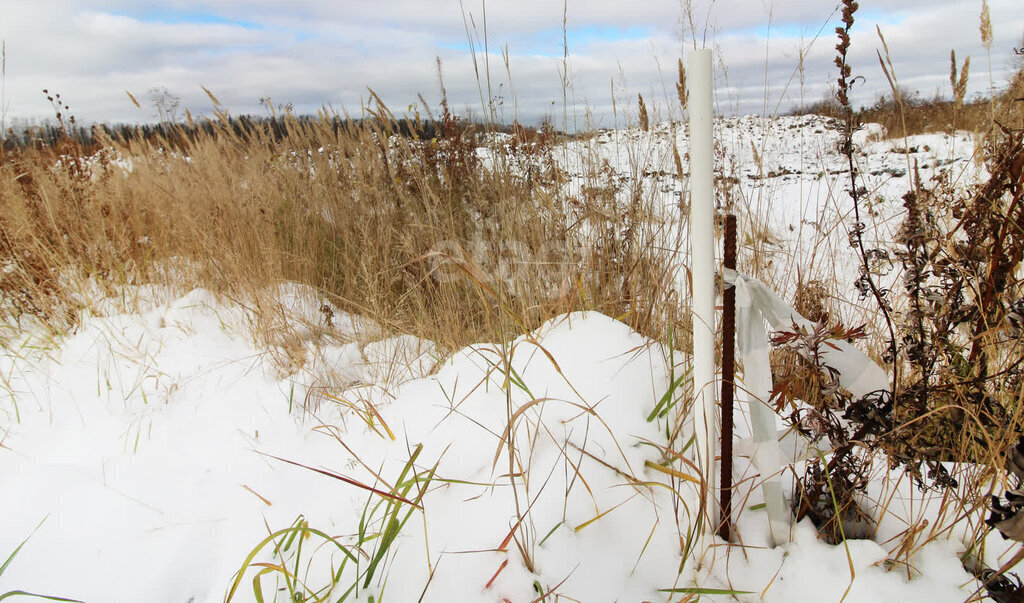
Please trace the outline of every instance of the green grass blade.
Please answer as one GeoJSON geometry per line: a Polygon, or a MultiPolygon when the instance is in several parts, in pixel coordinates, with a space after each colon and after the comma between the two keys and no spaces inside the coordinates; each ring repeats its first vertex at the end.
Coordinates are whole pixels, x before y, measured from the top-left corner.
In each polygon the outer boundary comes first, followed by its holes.
{"type": "Polygon", "coordinates": [[[25,591],[18,590],[14,591],[10,591],[1,595],[0,596],[0,602],[10,597],[19,596],[25,596],[54,601],[73,603],[83,603],[82,601],[78,600],[49,595],[45,595],[27,592],[25,591]]]}
{"type": "Polygon", "coordinates": [[[243,580],[246,570],[253,566],[256,556],[270,543],[281,537],[290,535],[296,532],[303,532],[317,536],[328,542],[333,543],[349,560],[357,562],[355,555],[336,539],[319,530],[307,526],[286,528],[273,533],[264,538],[257,546],[252,549],[237,572],[227,595],[224,601],[231,601],[243,580]]]}
{"type": "Polygon", "coordinates": [[[668,389],[648,416],[646,421],[651,422],[656,418],[663,417],[671,409],[674,404],[674,392],[683,384],[684,380],[688,377],[689,373],[687,372],[675,379],[670,385],[668,389]]]}
{"type": "Polygon", "coordinates": [[[701,588],[694,587],[680,587],[682,588],[657,589],[661,592],[680,594],[718,595],[735,595],[756,594],[752,591],[742,591],[727,589],[701,588]]]}
{"type": "Polygon", "coordinates": [[[550,530],[538,544],[538,547],[543,546],[544,542],[561,526],[564,524],[560,521],[550,530]]]}
{"type": "Polygon", "coordinates": [[[48,517],[48,515],[42,519],[32,531],[14,550],[0,567],[0,576],[2,576],[5,571],[13,560],[28,541],[38,530],[41,527],[48,517]]]}

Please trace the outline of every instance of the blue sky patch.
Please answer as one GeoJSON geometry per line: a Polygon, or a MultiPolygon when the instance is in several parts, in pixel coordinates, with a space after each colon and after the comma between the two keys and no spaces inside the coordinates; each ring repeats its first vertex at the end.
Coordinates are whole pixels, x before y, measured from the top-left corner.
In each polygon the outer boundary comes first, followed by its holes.
{"type": "Polygon", "coordinates": [[[187,11],[176,11],[168,9],[155,8],[155,9],[129,13],[114,13],[133,18],[143,22],[174,25],[188,24],[199,25],[227,25],[252,30],[261,30],[265,27],[256,22],[229,18],[214,13],[187,11]]]}
{"type": "MultiPolygon", "coordinates": [[[[575,53],[592,44],[603,42],[614,42],[649,38],[654,31],[654,27],[630,27],[626,28],[606,26],[588,26],[569,28],[564,32],[564,43],[568,44],[570,54],[575,53]]],[[[563,55],[563,32],[561,28],[548,28],[537,32],[504,38],[500,40],[490,39],[490,48],[496,52],[507,44],[511,53],[559,57],[563,55]]],[[[440,47],[461,51],[469,51],[470,45],[468,41],[462,39],[456,41],[442,42],[440,47]]],[[[477,49],[478,53],[483,51],[482,40],[477,49]]]]}
{"type": "MultiPolygon", "coordinates": [[[[720,32],[724,35],[749,36],[760,38],[784,38],[799,39],[801,36],[806,39],[812,38],[819,33],[823,36],[830,37],[834,35],[835,28],[842,25],[840,15],[837,11],[829,23],[815,22],[802,23],[798,22],[765,22],[749,26],[730,29],[720,32]]],[[[905,14],[888,10],[870,9],[859,10],[855,15],[856,21],[868,21],[883,26],[899,26],[907,19],[905,14]]]]}
{"type": "MultiPolygon", "coordinates": [[[[751,36],[762,38],[792,38],[797,39],[801,37],[812,38],[821,28],[820,24],[811,25],[803,23],[763,23],[757,25],[729,30],[721,32],[726,35],[751,36]]],[[[823,33],[831,33],[834,28],[826,27],[823,33]]]]}
{"type": "Polygon", "coordinates": [[[864,9],[855,14],[855,19],[862,19],[871,21],[880,25],[885,25],[894,26],[903,24],[907,17],[905,13],[895,12],[889,10],[871,9],[864,9]]]}
{"type": "MultiPolygon", "coordinates": [[[[602,26],[590,26],[581,28],[571,28],[567,30],[566,36],[570,49],[574,46],[584,46],[594,42],[611,42],[649,38],[654,31],[652,27],[641,27],[637,26],[625,28],[602,26]]],[[[556,40],[561,46],[562,30],[555,30],[556,40]]]]}

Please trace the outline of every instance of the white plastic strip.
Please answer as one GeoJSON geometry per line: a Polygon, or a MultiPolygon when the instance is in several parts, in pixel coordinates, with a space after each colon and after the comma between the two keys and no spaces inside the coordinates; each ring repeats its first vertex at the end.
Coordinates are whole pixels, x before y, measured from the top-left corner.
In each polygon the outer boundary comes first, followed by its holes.
{"type": "MultiPolygon", "coordinates": [[[[840,385],[852,393],[855,398],[860,398],[870,393],[889,389],[890,385],[886,372],[869,358],[864,352],[845,340],[830,340],[830,346],[826,346],[822,351],[823,363],[837,370],[840,385]]],[[[811,329],[815,324],[802,316],[759,280],[741,275],[732,270],[725,270],[724,277],[726,283],[735,284],[741,281],[745,282],[754,306],[774,330],[792,330],[794,326],[811,329]]]]}
{"type": "Polygon", "coordinates": [[[687,83],[689,94],[690,231],[692,286],[693,336],[693,366],[695,401],[694,423],[695,445],[705,495],[706,533],[714,533],[718,524],[717,485],[715,459],[718,440],[718,423],[716,419],[714,282],[715,274],[714,247],[713,144],[713,84],[712,51],[705,49],[690,52],[687,83]]]}
{"type": "MultiPolygon", "coordinates": [[[[790,534],[791,514],[784,501],[781,482],[781,469],[789,461],[779,445],[776,412],[768,406],[772,389],[770,361],[770,345],[765,321],[775,330],[813,327],[813,323],[802,316],[787,304],[773,291],[756,279],[741,275],[732,270],[724,270],[723,275],[725,282],[736,287],[736,314],[737,342],[743,362],[745,391],[749,401],[754,444],[749,451],[755,466],[763,478],[762,485],[773,543],[780,544],[787,541],[790,534]]],[[[839,383],[858,398],[872,392],[889,388],[887,374],[865,354],[848,342],[833,340],[822,352],[823,362],[839,371],[839,383]]]]}
{"type": "Polygon", "coordinates": [[[755,307],[748,281],[743,278],[733,279],[736,292],[736,319],[737,341],[743,363],[743,389],[749,404],[753,436],[753,449],[750,454],[754,465],[762,477],[762,488],[768,516],[772,542],[777,546],[789,540],[791,514],[784,500],[781,481],[781,473],[784,463],[777,439],[776,413],[768,405],[772,388],[772,378],[770,364],[770,345],[764,319],[760,309],[755,307]]]}

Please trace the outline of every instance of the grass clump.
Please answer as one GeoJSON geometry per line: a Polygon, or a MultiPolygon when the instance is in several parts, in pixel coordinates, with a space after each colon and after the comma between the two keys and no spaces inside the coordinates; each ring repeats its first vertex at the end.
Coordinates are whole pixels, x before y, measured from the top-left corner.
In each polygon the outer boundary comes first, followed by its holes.
{"type": "Polygon", "coordinates": [[[237,572],[226,596],[226,601],[231,601],[239,594],[243,579],[250,570],[257,570],[252,579],[253,598],[260,602],[267,600],[264,591],[264,579],[276,578],[277,590],[286,591],[289,601],[345,601],[370,588],[376,575],[378,589],[383,590],[386,579],[386,563],[396,539],[415,511],[423,511],[422,500],[433,478],[437,467],[422,471],[415,470],[415,462],[423,448],[421,443],[415,448],[393,487],[379,478],[386,491],[322,469],[315,469],[290,461],[285,462],[312,470],[366,490],[371,494],[360,518],[358,532],[351,537],[333,536],[311,526],[308,520],[300,516],[289,527],[271,533],[252,549],[237,572]],[[258,562],[257,558],[272,544],[271,555],[277,562],[258,562]]]}
{"type": "MultiPolygon", "coordinates": [[[[842,153],[847,158],[853,221],[848,237],[861,267],[854,286],[861,300],[870,299],[878,310],[870,325],[886,335],[883,349],[874,350],[890,370],[890,387],[856,398],[840,386],[836,370],[822,362],[819,351],[833,339],[853,340],[863,334],[861,329],[846,329],[834,322],[822,305],[807,298],[822,299],[822,285],[810,281],[798,287],[797,305],[816,317],[816,329],[778,333],[775,339],[777,380],[775,394],[779,409],[793,408],[788,421],[815,441],[828,440],[830,454],[808,461],[793,502],[797,518],[811,517],[825,541],[837,542],[852,535],[871,535],[874,519],[864,508],[873,456],[883,451],[889,467],[903,467],[919,488],[958,489],[958,481],[942,463],[959,462],[979,464],[990,478],[1003,464],[1003,451],[1010,448],[1024,428],[1020,404],[1024,350],[1020,343],[1021,262],[1024,258],[1024,174],[1024,148],[1020,126],[1010,126],[1016,106],[994,97],[986,109],[979,155],[990,177],[970,187],[955,182],[949,171],[939,171],[932,181],[923,182],[916,165],[909,170],[909,190],[902,198],[901,224],[892,245],[868,241],[863,212],[867,191],[861,180],[851,134],[861,120],[880,121],[868,111],[853,112],[847,95],[852,74],[846,59],[856,2],[843,2],[843,27],[839,27],[836,64],[840,69],[836,99],[842,126],[842,153]],[[890,272],[895,265],[902,269],[895,279],[890,272]]],[[[901,92],[887,53],[878,55],[893,92],[890,129],[905,136],[921,128],[911,116],[914,104],[901,92]]],[[[945,124],[969,120],[963,104],[968,62],[958,70],[954,54],[950,79],[955,95],[945,124]]],[[[981,499],[957,499],[964,509],[977,507],[981,499]]],[[[972,475],[969,480],[976,485],[983,476],[972,475]]]]}

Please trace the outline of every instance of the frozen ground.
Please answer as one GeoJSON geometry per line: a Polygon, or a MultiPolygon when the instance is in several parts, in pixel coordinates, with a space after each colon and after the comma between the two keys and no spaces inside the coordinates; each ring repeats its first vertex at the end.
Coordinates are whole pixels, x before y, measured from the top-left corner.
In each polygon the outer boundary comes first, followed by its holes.
{"type": "MultiPolygon", "coordinates": [[[[669,423],[647,418],[681,372],[686,358],[598,313],[565,315],[514,341],[476,344],[443,358],[432,343],[409,336],[385,337],[375,325],[332,309],[311,290],[286,284],[272,294],[285,337],[254,342],[250,310],[199,289],[180,296],[150,287],[125,292],[140,304],[128,312],[117,298],[96,303],[74,333],[52,341],[27,328],[0,356],[0,561],[29,538],[0,576],[0,594],[17,589],[90,601],[223,601],[251,552],[270,534],[302,522],[336,541],[299,537],[277,556],[272,543],[257,552],[239,580],[234,600],[254,600],[253,578],[262,570],[265,599],[288,600],[288,573],[315,590],[337,581],[332,602],[353,586],[348,601],[534,601],[670,601],[696,592],[712,598],[785,601],[963,601],[979,586],[958,558],[975,526],[945,506],[879,466],[870,490],[879,527],[873,538],[831,547],[818,541],[810,524],[795,525],[789,543],[772,549],[757,478],[748,462],[737,463],[739,545],[692,535],[699,500],[686,461],[660,466],[669,423]]],[[[796,255],[815,225],[850,219],[833,137],[820,118],[742,118],[719,123],[723,174],[735,174],[741,194],[734,204],[766,218],[778,249],[796,255]]],[[[587,165],[577,157],[593,152],[617,176],[641,169],[670,212],[677,202],[671,146],[677,135],[666,130],[606,132],[564,151],[567,172],[587,165]]],[[[861,159],[872,189],[891,204],[906,187],[907,157],[891,152],[903,142],[869,142],[861,159]]],[[[925,178],[938,169],[972,171],[970,138],[934,136],[909,140],[925,178]]],[[[1008,546],[996,535],[989,535],[985,562],[998,568],[1008,546]]],[[[899,207],[878,208],[878,224],[885,224],[899,207]]],[[[745,410],[739,411],[739,437],[746,437],[745,410]]]]}

